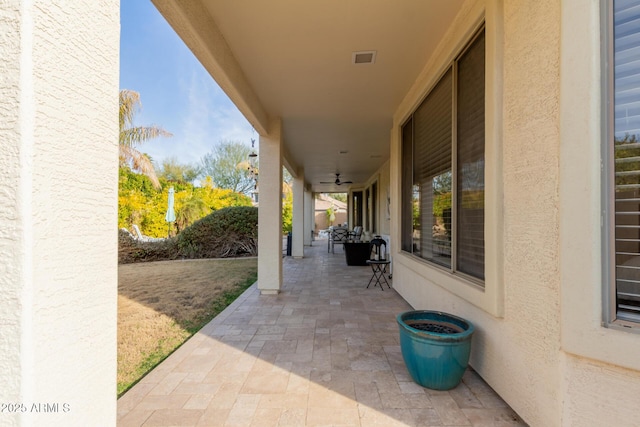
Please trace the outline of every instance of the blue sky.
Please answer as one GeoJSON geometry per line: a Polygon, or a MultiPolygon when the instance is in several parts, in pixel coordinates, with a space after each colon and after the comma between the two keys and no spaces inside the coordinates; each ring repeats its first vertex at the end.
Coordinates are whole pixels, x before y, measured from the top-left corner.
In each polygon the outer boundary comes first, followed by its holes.
{"type": "Polygon", "coordinates": [[[149,0],[127,0],[121,2],[121,27],[120,88],[139,91],[143,107],[135,117],[135,126],[159,125],[174,135],[170,138],[160,138],[146,142],[139,149],[148,154],[158,163],[167,158],[174,156],[182,163],[199,163],[200,159],[222,141],[230,140],[243,142],[250,146],[251,138],[258,139],[251,126],[206,71],[149,0]]]}

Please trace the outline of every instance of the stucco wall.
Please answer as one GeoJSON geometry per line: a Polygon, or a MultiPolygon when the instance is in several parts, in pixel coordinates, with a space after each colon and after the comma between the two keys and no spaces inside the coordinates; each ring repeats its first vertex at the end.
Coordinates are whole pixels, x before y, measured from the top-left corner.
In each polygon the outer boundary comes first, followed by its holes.
{"type": "MultiPolygon", "coordinates": [[[[0,400],[5,401],[7,396],[18,396],[22,382],[20,376],[20,305],[21,284],[24,273],[22,258],[21,235],[22,222],[19,217],[20,153],[19,111],[20,53],[20,13],[18,4],[12,4],[3,8],[3,12],[0,16],[0,55],[3,59],[0,63],[0,97],[3,101],[0,105],[0,138],[2,145],[0,152],[0,259],[0,290],[0,323],[2,330],[0,334],[0,400]]],[[[7,425],[17,422],[19,416],[0,414],[0,424],[7,425]]]]}
{"type": "Polygon", "coordinates": [[[601,425],[636,426],[640,417],[637,398],[640,392],[640,335],[629,331],[602,327],[603,265],[601,249],[600,164],[600,150],[602,138],[602,106],[600,14],[600,5],[598,1],[564,0],[563,5],[562,36],[561,97],[560,206],[561,216],[560,228],[561,258],[562,348],[566,353],[562,373],[564,382],[563,397],[563,424],[567,426],[601,425]],[[585,37],[574,37],[579,32],[585,37]]]}
{"type": "Polygon", "coordinates": [[[387,197],[391,203],[390,186],[390,164],[388,160],[381,167],[378,172],[379,173],[378,177],[378,214],[379,228],[378,233],[384,235],[390,235],[390,214],[387,197]]]}
{"type": "Polygon", "coordinates": [[[593,360],[574,357],[569,354],[563,367],[563,378],[565,385],[563,392],[563,426],[581,427],[586,426],[611,426],[632,427],[638,425],[640,417],[638,405],[638,396],[640,396],[640,372],[621,368],[593,360]]]}
{"type": "MultiPolygon", "coordinates": [[[[514,404],[532,425],[555,425],[558,421],[560,383],[558,379],[560,331],[559,266],[559,207],[558,198],[559,154],[559,110],[560,4],[555,0],[532,2],[504,2],[505,45],[504,58],[504,147],[503,155],[504,175],[504,241],[505,333],[514,341],[519,342],[521,370],[510,373],[518,378],[519,392],[514,404]]],[[[500,383],[505,384],[508,380],[501,378],[500,383]]],[[[508,344],[503,348],[508,351],[508,344]]]]}
{"type": "MultiPolygon", "coordinates": [[[[488,209],[501,215],[502,221],[490,226],[485,240],[494,245],[504,239],[499,249],[504,255],[487,261],[487,268],[499,271],[497,276],[487,276],[486,287],[499,296],[496,316],[475,300],[473,286],[405,255],[396,255],[394,267],[394,287],[415,307],[448,311],[469,319],[476,325],[471,364],[510,405],[531,425],[551,426],[560,424],[562,382],[559,376],[560,369],[559,224],[558,180],[559,172],[559,111],[560,3],[552,0],[531,2],[468,2],[451,33],[443,42],[441,55],[430,63],[431,70],[426,70],[422,94],[431,86],[429,75],[437,76],[446,62],[464,42],[482,16],[486,17],[489,69],[487,123],[497,123],[497,127],[488,134],[487,151],[496,152],[499,162],[489,161],[502,167],[500,175],[486,183],[493,191],[498,186],[501,196],[488,201],[493,204],[488,209]],[[471,289],[467,292],[452,292],[451,283],[471,289]]],[[[408,99],[405,106],[414,108],[408,99]]],[[[396,122],[401,124],[401,112],[396,122]]]]}
{"type": "Polygon", "coordinates": [[[316,211],[314,216],[315,218],[315,223],[316,227],[314,231],[317,235],[319,231],[327,229],[331,225],[337,226],[339,224],[344,224],[347,220],[347,212],[342,210],[335,212],[335,219],[332,224],[329,224],[326,213],[326,210],[316,211]]]}
{"type": "Polygon", "coordinates": [[[14,0],[3,5],[0,51],[2,74],[2,107],[0,111],[0,127],[3,141],[0,156],[0,254],[3,258],[1,266],[0,322],[3,326],[0,341],[0,402],[24,403],[26,411],[20,415],[0,414],[0,425],[97,425],[115,425],[116,405],[115,371],[116,367],[117,265],[117,173],[119,18],[118,0],[78,3],[71,8],[67,2],[34,1],[30,2],[14,0]],[[53,413],[35,413],[33,403],[48,404],[53,413]]]}
{"type": "MultiPolygon", "coordinates": [[[[399,125],[431,84],[440,67],[473,26],[477,15],[485,14],[487,26],[487,164],[495,162],[498,177],[487,180],[487,192],[495,190],[498,197],[486,200],[485,245],[498,244],[504,256],[486,260],[487,271],[494,269],[500,274],[485,281],[485,294],[493,288],[497,297],[497,313],[491,313],[475,292],[462,292],[463,281],[401,253],[394,254],[394,286],[414,307],[449,311],[470,319],[476,324],[471,363],[489,383],[531,426],[634,426],[640,418],[637,399],[640,389],[640,334],[602,326],[603,290],[600,218],[600,149],[602,133],[600,2],[579,0],[527,2],[522,1],[469,1],[450,33],[442,42],[440,55],[432,60],[413,90],[419,95],[409,94],[394,119],[396,127],[392,137],[392,174],[395,194],[399,194],[399,125]],[[491,212],[499,218],[494,227],[491,212]],[[492,135],[491,124],[499,125],[492,135]]],[[[392,234],[399,236],[399,224],[392,221],[392,234]]],[[[399,207],[394,206],[393,217],[399,216],[399,207]]]]}

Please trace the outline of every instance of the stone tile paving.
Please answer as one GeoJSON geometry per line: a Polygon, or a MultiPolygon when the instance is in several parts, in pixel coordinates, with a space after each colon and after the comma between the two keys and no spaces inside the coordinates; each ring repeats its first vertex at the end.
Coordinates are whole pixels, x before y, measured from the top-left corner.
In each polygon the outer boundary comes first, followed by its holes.
{"type": "Polygon", "coordinates": [[[141,426],[456,426],[493,427],[526,425],[472,369],[467,370],[460,386],[451,391],[436,391],[423,388],[412,381],[404,365],[400,350],[396,314],[412,309],[393,289],[365,288],[372,271],[367,267],[347,266],[341,249],[329,255],[322,240],[305,249],[305,259],[285,258],[282,292],[276,296],[261,296],[255,285],[135,386],[118,401],[118,426],[141,426]]]}

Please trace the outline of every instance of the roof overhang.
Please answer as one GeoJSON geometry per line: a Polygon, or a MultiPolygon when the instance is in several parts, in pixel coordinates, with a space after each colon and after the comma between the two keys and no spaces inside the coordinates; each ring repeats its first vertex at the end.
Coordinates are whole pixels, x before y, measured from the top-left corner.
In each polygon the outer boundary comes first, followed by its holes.
{"type": "Polygon", "coordinates": [[[392,1],[385,0],[315,1],[285,0],[257,1],[197,0],[183,1],[151,0],[259,134],[267,134],[271,118],[281,118],[284,143],[285,164],[294,176],[303,171],[306,183],[314,191],[346,191],[349,187],[318,184],[322,181],[332,181],[338,171],[342,178],[361,185],[388,160],[390,134],[393,114],[427,62],[465,0],[414,0],[392,1]],[[374,52],[373,62],[355,61],[356,54],[374,52]]]}

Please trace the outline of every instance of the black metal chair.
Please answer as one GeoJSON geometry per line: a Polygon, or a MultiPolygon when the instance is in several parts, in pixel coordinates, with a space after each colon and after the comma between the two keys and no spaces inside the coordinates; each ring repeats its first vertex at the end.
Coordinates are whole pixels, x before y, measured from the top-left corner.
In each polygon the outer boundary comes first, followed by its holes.
{"type": "Polygon", "coordinates": [[[371,266],[373,274],[367,286],[368,289],[370,285],[375,279],[374,286],[380,286],[381,290],[383,290],[382,281],[390,288],[390,286],[385,276],[387,267],[391,263],[387,258],[386,241],[379,236],[375,236],[370,243],[370,258],[366,263],[371,266]]]}
{"type": "Polygon", "coordinates": [[[386,241],[377,234],[370,242],[371,257],[369,258],[372,260],[386,260],[387,251],[386,248],[386,241]]]}
{"type": "Polygon", "coordinates": [[[334,249],[336,244],[343,244],[347,242],[349,233],[346,227],[335,227],[330,230],[329,246],[328,250],[335,254],[334,249]]]}

